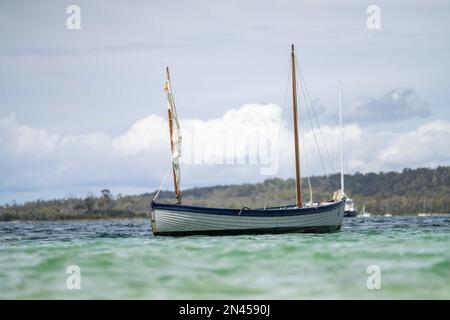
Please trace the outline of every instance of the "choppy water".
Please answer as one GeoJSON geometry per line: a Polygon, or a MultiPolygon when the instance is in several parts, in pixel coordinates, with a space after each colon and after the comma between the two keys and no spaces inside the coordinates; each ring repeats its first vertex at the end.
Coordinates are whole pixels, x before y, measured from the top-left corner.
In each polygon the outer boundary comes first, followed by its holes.
{"type": "Polygon", "coordinates": [[[152,237],[148,220],[106,221],[34,222],[0,223],[0,298],[76,298],[151,298],[194,298],[228,299],[233,298],[279,299],[318,298],[374,298],[450,298],[450,215],[426,217],[379,217],[346,219],[341,232],[330,234],[301,234],[213,237],[202,236],[178,238],[152,237]],[[66,267],[77,264],[81,269],[81,290],[68,290],[66,286],[66,267]],[[367,290],[367,267],[371,265],[378,265],[381,271],[381,290],[367,290]]]}

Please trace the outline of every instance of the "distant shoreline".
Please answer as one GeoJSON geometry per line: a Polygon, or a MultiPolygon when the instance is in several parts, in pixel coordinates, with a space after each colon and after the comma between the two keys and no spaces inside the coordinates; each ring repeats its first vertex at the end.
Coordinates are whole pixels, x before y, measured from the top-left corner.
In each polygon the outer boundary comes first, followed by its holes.
{"type": "MultiPolygon", "coordinates": [[[[401,172],[387,172],[345,175],[346,186],[345,193],[354,200],[357,209],[360,213],[363,207],[373,216],[395,215],[442,214],[450,212],[450,167],[405,169],[401,172]]],[[[73,197],[61,199],[31,201],[23,204],[12,203],[0,206],[0,221],[49,221],[147,218],[155,193],[123,196],[119,194],[114,195],[109,189],[99,190],[99,196],[90,195],[84,198],[73,197]]],[[[236,185],[220,185],[182,190],[182,204],[198,206],[232,208],[258,208],[296,203],[295,180],[272,178],[260,183],[236,185]]],[[[340,178],[339,173],[327,176],[313,176],[309,178],[313,195],[313,203],[330,199],[334,191],[340,189],[340,178]]],[[[158,202],[173,202],[175,198],[172,191],[160,191],[158,202]]],[[[310,200],[307,177],[301,181],[304,187],[302,196],[305,202],[310,200]]]]}
{"type": "MultiPolygon", "coordinates": [[[[66,222],[75,221],[85,221],[108,220],[123,220],[144,219],[149,219],[149,213],[135,213],[135,214],[119,216],[105,215],[79,216],[72,215],[68,215],[64,217],[58,216],[49,217],[45,218],[39,217],[32,219],[23,218],[23,219],[5,219],[1,216],[0,223],[5,222],[17,223],[48,222],[58,221],[61,222],[68,221],[66,222]]],[[[391,216],[419,216],[424,213],[398,213],[391,216]]],[[[427,213],[423,216],[433,216],[446,215],[450,214],[450,213],[427,213]]],[[[385,214],[371,214],[370,217],[385,217],[385,214]]],[[[361,218],[363,219],[367,217],[354,217],[349,219],[361,218]]]]}
{"type": "Polygon", "coordinates": [[[76,213],[63,215],[57,214],[44,216],[40,216],[36,214],[32,217],[28,216],[19,217],[11,215],[7,216],[3,214],[0,217],[0,222],[27,222],[64,221],[103,220],[118,220],[141,219],[145,219],[149,217],[147,213],[131,213],[108,215],[110,214],[93,214],[85,213],[81,215],[76,213]]]}
{"type": "Polygon", "coordinates": [[[0,223],[26,223],[47,222],[74,222],[81,221],[79,222],[86,221],[109,221],[107,220],[115,221],[136,220],[147,220],[149,216],[143,216],[139,217],[138,216],[134,217],[113,217],[91,218],[74,218],[46,220],[9,220],[5,221],[0,219],[0,223]]]}
{"type": "MultiPolygon", "coordinates": [[[[29,220],[25,219],[19,220],[21,219],[11,220],[0,220],[0,223],[25,223],[48,222],[63,222],[86,221],[106,221],[110,220],[113,221],[138,220],[148,220],[149,216],[147,214],[138,215],[125,217],[81,217],[79,218],[69,217],[61,219],[39,219],[29,220]]],[[[449,213],[427,213],[426,216],[422,216],[420,217],[435,216],[450,215],[450,211],[449,213]]],[[[397,216],[395,217],[402,216],[419,216],[419,214],[411,213],[404,213],[400,214],[395,214],[391,217],[397,216]]],[[[375,218],[386,217],[381,214],[373,214],[369,217],[375,218]]],[[[354,219],[364,219],[368,217],[351,217],[353,218],[348,218],[349,220],[354,219]]]]}

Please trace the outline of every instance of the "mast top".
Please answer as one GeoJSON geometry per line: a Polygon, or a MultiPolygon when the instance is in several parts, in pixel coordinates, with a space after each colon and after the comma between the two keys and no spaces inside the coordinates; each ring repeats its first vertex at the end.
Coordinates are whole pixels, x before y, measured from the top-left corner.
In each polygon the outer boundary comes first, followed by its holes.
{"type": "Polygon", "coordinates": [[[291,44],[291,50],[293,54],[294,51],[294,44],[291,44]]]}

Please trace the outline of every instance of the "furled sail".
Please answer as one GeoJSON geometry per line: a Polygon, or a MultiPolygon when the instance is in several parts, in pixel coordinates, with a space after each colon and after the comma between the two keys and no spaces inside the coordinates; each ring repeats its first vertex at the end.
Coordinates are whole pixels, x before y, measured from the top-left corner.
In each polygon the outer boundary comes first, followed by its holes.
{"type": "Polygon", "coordinates": [[[176,110],[173,96],[170,83],[170,77],[167,69],[167,80],[164,85],[164,90],[166,91],[167,95],[168,112],[169,116],[170,135],[171,145],[172,161],[174,180],[175,190],[176,196],[179,202],[181,201],[181,196],[179,188],[180,184],[180,172],[179,159],[181,156],[181,148],[182,140],[180,126],[179,121],[176,110]]]}

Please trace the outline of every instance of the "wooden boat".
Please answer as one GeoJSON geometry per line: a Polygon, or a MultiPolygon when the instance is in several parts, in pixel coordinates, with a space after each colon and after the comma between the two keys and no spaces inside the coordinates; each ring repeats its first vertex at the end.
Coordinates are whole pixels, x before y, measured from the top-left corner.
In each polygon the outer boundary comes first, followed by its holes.
{"type": "Polygon", "coordinates": [[[192,235],[196,234],[221,235],[299,232],[332,232],[340,229],[343,215],[343,201],[326,203],[316,207],[305,208],[298,208],[297,206],[277,207],[262,209],[251,209],[247,208],[235,209],[201,207],[173,204],[152,203],[152,230],[155,235],[192,235]]]}
{"type": "Polygon", "coordinates": [[[344,204],[342,192],[335,192],[332,200],[326,202],[303,205],[301,195],[300,158],[300,147],[298,135],[296,82],[296,68],[294,47],[292,44],[291,56],[292,72],[293,109],[296,180],[296,191],[297,199],[296,204],[276,207],[253,209],[246,207],[233,209],[192,206],[181,204],[181,192],[179,186],[180,179],[179,160],[181,149],[181,134],[170,83],[170,75],[167,67],[167,80],[164,87],[167,93],[169,126],[172,154],[172,168],[176,200],[175,204],[157,203],[154,198],[151,204],[151,227],[154,235],[162,235],[175,236],[204,234],[211,235],[257,234],[270,233],[307,232],[332,232],[340,230],[344,214],[344,204]]]}
{"type": "MultiPolygon", "coordinates": [[[[365,210],[365,206],[364,204],[361,212],[361,213],[356,216],[361,217],[367,218],[372,216],[371,215],[371,214],[365,210]]],[[[390,217],[392,215],[390,214],[385,214],[386,217],[390,217]]]]}

